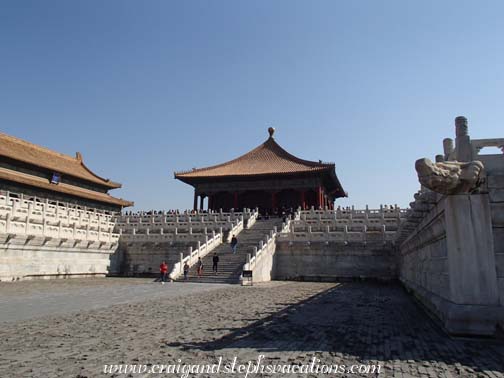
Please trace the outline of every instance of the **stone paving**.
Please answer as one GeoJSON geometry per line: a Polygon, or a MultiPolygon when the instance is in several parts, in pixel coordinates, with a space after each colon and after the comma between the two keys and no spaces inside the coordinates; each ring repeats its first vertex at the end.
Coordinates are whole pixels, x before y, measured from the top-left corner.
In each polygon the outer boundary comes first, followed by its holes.
{"type": "MultiPolygon", "coordinates": [[[[498,340],[451,339],[422,311],[400,286],[395,284],[355,283],[330,284],[326,283],[276,282],[250,287],[189,284],[160,285],[138,281],[119,285],[107,281],[102,285],[68,285],[58,291],[56,283],[32,291],[20,287],[21,297],[13,295],[14,286],[0,286],[2,308],[11,304],[19,309],[23,298],[33,298],[42,293],[47,302],[52,302],[42,317],[4,323],[0,333],[0,377],[61,377],[178,376],[171,374],[132,375],[103,374],[103,364],[118,363],[129,364],[140,363],[150,365],[181,360],[185,363],[214,363],[221,357],[228,361],[235,357],[244,362],[257,360],[259,354],[264,354],[267,362],[277,364],[305,364],[315,357],[327,365],[378,364],[382,366],[380,374],[352,374],[347,371],[337,374],[254,374],[249,377],[473,377],[504,377],[504,344],[498,340]],[[77,306],[78,315],[56,310],[53,315],[48,315],[57,303],[64,304],[72,295],[79,296],[82,291],[87,301],[104,305],[110,293],[120,293],[121,303],[84,311],[77,306]]],[[[189,377],[244,377],[244,374],[189,374],[189,377]]]]}
{"type": "Polygon", "coordinates": [[[38,281],[26,281],[14,283],[0,283],[0,322],[8,322],[26,320],[43,316],[57,315],[107,307],[112,305],[164,299],[176,296],[185,295],[226,287],[226,285],[206,285],[195,283],[191,283],[187,285],[176,285],[172,283],[161,284],[152,279],[132,278],[103,278],[94,279],[73,279],[38,281]]]}

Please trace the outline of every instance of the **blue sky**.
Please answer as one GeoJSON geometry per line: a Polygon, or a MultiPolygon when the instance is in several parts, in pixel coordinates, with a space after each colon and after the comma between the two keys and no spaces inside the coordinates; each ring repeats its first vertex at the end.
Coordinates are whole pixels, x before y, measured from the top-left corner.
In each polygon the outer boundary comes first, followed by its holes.
{"type": "Polygon", "coordinates": [[[192,206],[192,187],[173,179],[173,172],[227,161],[248,151],[266,140],[268,126],[276,127],[276,140],[291,153],[308,160],[335,161],[337,173],[349,197],[336,204],[377,207],[380,203],[408,205],[418,187],[414,166],[416,158],[431,157],[442,151],[442,138],[454,136],[453,119],[460,114],[469,117],[469,134],[474,138],[502,137],[504,73],[504,1],[188,1],[5,1],[0,2],[0,123],[2,131],[71,155],[80,150],[87,165],[98,173],[124,184],[114,194],[136,202],[136,208],[150,209],[187,208],[192,206]]]}

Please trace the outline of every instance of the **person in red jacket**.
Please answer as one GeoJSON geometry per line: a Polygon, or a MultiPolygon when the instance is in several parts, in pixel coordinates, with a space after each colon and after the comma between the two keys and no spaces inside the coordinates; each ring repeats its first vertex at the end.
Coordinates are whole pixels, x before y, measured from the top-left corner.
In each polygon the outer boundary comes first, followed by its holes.
{"type": "Polygon", "coordinates": [[[168,271],[168,266],[166,262],[167,261],[163,261],[160,265],[160,269],[161,283],[163,284],[167,281],[168,271]]]}

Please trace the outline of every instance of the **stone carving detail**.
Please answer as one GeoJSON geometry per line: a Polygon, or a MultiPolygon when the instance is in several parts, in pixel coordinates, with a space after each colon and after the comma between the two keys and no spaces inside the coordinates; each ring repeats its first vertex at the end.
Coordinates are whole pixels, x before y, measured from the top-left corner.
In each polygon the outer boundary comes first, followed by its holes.
{"type": "Polygon", "coordinates": [[[456,160],[451,158],[453,157],[455,151],[453,139],[449,138],[445,138],[443,141],[443,145],[444,159],[445,161],[454,160],[456,160]]]}
{"type": "Polygon", "coordinates": [[[435,192],[446,194],[472,193],[476,192],[483,181],[483,176],[484,166],[480,161],[462,162],[452,161],[440,162],[434,163],[426,158],[416,160],[415,166],[419,180],[422,185],[435,192]]]}
{"type": "Polygon", "coordinates": [[[466,117],[462,116],[459,116],[455,118],[455,122],[456,136],[459,137],[468,136],[468,121],[466,117]]]}

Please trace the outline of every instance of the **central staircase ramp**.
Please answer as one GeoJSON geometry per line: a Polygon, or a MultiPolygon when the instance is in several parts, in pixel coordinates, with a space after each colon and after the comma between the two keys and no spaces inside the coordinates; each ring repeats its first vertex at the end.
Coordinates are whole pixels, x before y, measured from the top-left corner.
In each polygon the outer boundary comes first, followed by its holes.
{"type": "MultiPolygon", "coordinates": [[[[238,242],[236,254],[232,254],[231,245],[227,242],[221,244],[212,251],[202,258],[203,266],[203,272],[201,277],[198,277],[196,264],[193,264],[190,269],[187,282],[208,283],[219,283],[238,284],[243,270],[243,267],[247,260],[247,254],[253,254],[254,247],[258,246],[260,241],[265,239],[275,227],[279,228],[282,224],[282,218],[258,219],[249,229],[245,229],[236,235],[238,242]],[[214,252],[219,256],[218,270],[215,274],[212,269],[214,252]]],[[[180,276],[176,281],[184,282],[184,277],[180,276]]]]}

